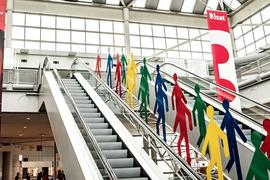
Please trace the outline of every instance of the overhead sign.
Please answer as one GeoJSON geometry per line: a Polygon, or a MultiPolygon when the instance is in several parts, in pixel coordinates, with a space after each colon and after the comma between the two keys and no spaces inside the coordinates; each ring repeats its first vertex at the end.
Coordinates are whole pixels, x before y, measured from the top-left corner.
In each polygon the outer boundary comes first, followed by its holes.
{"type": "MultiPolygon", "coordinates": [[[[212,49],[213,63],[215,78],[217,84],[220,85],[237,93],[239,93],[237,80],[234,60],[230,34],[229,29],[227,14],[226,12],[220,11],[207,10],[207,17],[211,47],[212,49]]],[[[230,103],[232,108],[236,109],[241,111],[240,99],[234,95],[217,88],[217,95],[219,100],[222,101],[226,98],[230,103]]]]}

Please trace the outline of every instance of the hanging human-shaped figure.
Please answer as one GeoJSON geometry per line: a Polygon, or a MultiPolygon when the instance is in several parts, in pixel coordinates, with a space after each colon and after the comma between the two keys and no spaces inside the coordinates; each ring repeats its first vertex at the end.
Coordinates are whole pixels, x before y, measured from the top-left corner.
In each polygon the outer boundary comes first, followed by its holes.
{"type": "Polygon", "coordinates": [[[132,59],[128,61],[128,65],[127,78],[126,84],[127,90],[128,91],[126,97],[127,102],[128,102],[132,109],[133,107],[133,92],[135,91],[136,87],[136,79],[137,71],[137,67],[134,60],[134,56],[132,54],[132,59]]]}
{"type": "Polygon", "coordinates": [[[187,102],[183,94],[181,89],[178,84],[177,79],[177,75],[175,72],[173,75],[173,79],[175,83],[174,86],[171,97],[172,104],[172,108],[174,111],[174,100],[175,98],[176,108],[176,115],[174,124],[173,128],[174,134],[179,124],[180,128],[180,136],[177,144],[178,148],[178,153],[180,157],[182,156],[181,149],[181,144],[183,139],[185,140],[186,152],[187,158],[187,162],[191,165],[190,151],[189,146],[188,136],[186,118],[186,114],[188,117],[190,130],[192,130],[192,122],[191,113],[185,105],[187,102]]]}
{"type": "Polygon", "coordinates": [[[202,147],[201,154],[202,157],[204,157],[206,153],[208,145],[209,145],[210,157],[210,161],[208,166],[206,170],[207,174],[207,178],[208,180],[212,179],[211,176],[211,172],[215,165],[216,165],[218,173],[218,180],[222,180],[224,179],[222,165],[219,138],[221,139],[223,143],[224,153],[225,157],[228,157],[229,155],[228,141],[226,135],[217,125],[214,120],[214,109],[212,106],[208,106],[207,109],[207,115],[210,121],[209,122],[207,129],[204,143],[202,147]]]}
{"type": "Polygon", "coordinates": [[[164,105],[164,101],[165,99],[166,110],[168,113],[168,99],[163,89],[164,88],[167,92],[167,89],[163,80],[163,79],[160,74],[159,69],[160,69],[159,65],[156,66],[157,74],[155,85],[155,87],[156,99],[154,109],[154,113],[155,115],[157,111],[158,113],[158,117],[156,125],[157,134],[159,135],[159,130],[160,120],[162,119],[163,136],[165,143],[166,141],[166,134],[165,117],[164,105]]]}
{"type": "Polygon", "coordinates": [[[261,135],[256,131],[254,131],[251,136],[251,141],[255,148],[255,151],[250,165],[249,170],[247,175],[246,180],[253,180],[254,176],[255,178],[255,180],[267,180],[269,179],[268,175],[268,171],[270,171],[270,161],[261,150],[260,148],[261,142],[261,135]]]}
{"type": "Polygon", "coordinates": [[[123,53],[121,57],[122,72],[122,82],[125,86],[126,82],[126,70],[127,62],[125,57],[123,53]]]}
{"type": "Polygon", "coordinates": [[[122,68],[121,63],[119,59],[119,55],[117,52],[117,61],[115,74],[116,86],[116,93],[119,94],[120,98],[122,96],[121,85],[121,76],[122,68]]]}
{"type": "Polygon", "coordinates": [[[101,66],[101,58],[99,54],[98,55],[96,61],[96,69],[95,70],[97,75],[101,78],[101,74],[100,70],[101,66]]]}
{"type": "Polygon", "coordinates": [[[139,90],[138,95],[138,99],[141,100],[140,109],[140,117],[142,117],[142,112],[144,112],[144,116],[146,123],[148,123],[147,110],[147,106],[149,103],[148,98],[147,98],[149,95],[149,89],[147,88],[148,84],[148,82],[144,75],[142,74],[143,72],[143,68],[141,65],[140,74],[141,72],[141,77],[139,90]]]}
{"type": "Polygon", "coordinates": [[[194,89],[196,93],[197,97],[196,95],[195,101],[192,112],[193,116],[194,126],[197,126],[196,117],[196,110],[197,112],[197,116],[198,120],[199,128],[200,135],[198,140],[197,143],[198,148],[200,146],[202,141],[205,137],[206,133],[205,116],[204,112],[206,111],[206,106],[200,95],[200,89],[199,85],[196,84],[194,89]]]}
{"type": "Polygon", "coordinates": [[[236,130],[243,142],[247,142],[247,140],[245,136],[239,127],[237,123],[229,111],[229,101],[226,99],[224,99],[222,105],[226,112],[225,113],[223,120],[221,124],[221,128],[223,131],[226,127],[227,136],[229,144],[230,155],[230,159],[225,169],[227,169],[229,173],[232,167],[235,161],[236,167],[238,178],[238,180],[243,180],[242,175],[240,162],[238,150],[236,137],[235,130],[236,130]]]}
{"type": "MultiPolygon", "coordinates": [[[[146,58],[143,58],[143,62],[144,66],[143,64],[143,69],[141,74],[145,77],[146,81],[148,82],[149,79],[151,82],[151,77],[146,64],[146,58]]],[[[147,82],[146,90],[147,88],[147,92],[149,92],[149,86],[147,82]]],[[[148,103],[149,101],[149,95],[148,93],[147,97],[148,103]]]]}
{"type": "Polygon", "coordinates": [[[266,136],[264,141],[261,147],[261,151],[264,153],[267,153],[268,159],[270,159],[270,121],[269,119],[265,119],[263,122],[263,126],[266,132],[267,132],[267,136],[266,136]]]}
{"type": "Polygon", "coordinates": [[[107,83],[112,89],[112,81],[111,72],[113,68],[113,60],[110,54],[108,55],[107,64],[106,70],[107,74],[107,83]]]}

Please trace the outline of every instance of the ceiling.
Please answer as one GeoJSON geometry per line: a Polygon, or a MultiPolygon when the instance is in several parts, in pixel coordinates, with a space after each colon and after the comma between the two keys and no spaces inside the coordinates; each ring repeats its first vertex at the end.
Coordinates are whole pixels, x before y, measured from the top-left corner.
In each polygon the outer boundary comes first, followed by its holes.
{"type": "MultiPolygon", "coordinates": [[[[66,0],[64,1],[81,2],[89,3],[97,5],[108,5],[126,7],[145,9],[154,10],[166,11],[177,12],[187,13],[194,14],[205,14],[205,13],[207,9],[218,10],[224,9],[225,10],[229,13],[233,11],[238,8],[246,2],[248,0],[66,0]]],[[[60,0],[54,0],[57,1],[62,1],[60,0]]]]}
{"type": "Polygon", "coordinates": [[[50,141],[50,143],[48,143],[53,145],[53,136],[47,115],[48,114],[41,112],[43,113],[2,113],[1,118],[1,143],[12,144],[35,144],[40,142],[41,141],[50,141]]]}

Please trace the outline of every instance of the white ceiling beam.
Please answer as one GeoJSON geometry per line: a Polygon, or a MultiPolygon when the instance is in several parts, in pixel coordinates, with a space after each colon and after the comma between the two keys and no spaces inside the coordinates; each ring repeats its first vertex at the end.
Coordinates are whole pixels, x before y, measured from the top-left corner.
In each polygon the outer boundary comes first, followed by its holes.
{"type": "Polygon", "coordinates": [[[249,17],[253,15],[260,10],[269,5],[270,5],[270,1],[268,0],[248,0],[244,5],[235,11],[230,14],[230,18],[231,26],[233,27],[238,24],[243,22],[244,21],[249,17]]]}

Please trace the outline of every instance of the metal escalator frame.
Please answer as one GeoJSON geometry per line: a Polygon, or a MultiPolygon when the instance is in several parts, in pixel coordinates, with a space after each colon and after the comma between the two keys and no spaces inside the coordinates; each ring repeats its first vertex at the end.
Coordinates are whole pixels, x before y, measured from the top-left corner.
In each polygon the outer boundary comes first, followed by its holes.
{"type": "Polygon", "coordinates": [[[108,161],[105,155],[102,151],[92,133],[89,128],[85,123],[76,105],[76,104],[68,90],[64,84],[57,70],[54,66],[52,61],[47,58],[49,57],[45,57],[43,68],[44,71],[45,69],[49,72],[51,68],[52,70],[63,89],[75,111],[76,114],[79,118],[80,122],[83,126],[88,138],[92,144],[102,164],[106,170],[110,179],[112,180],[116,180],[118,179],[116,175],[113,171],[111,166],[108,161]]]}
{"type": "Polygon", "coordinates": [[[188,175],[194,179],[201,179],[203,178],[183,160],[176,154],[174,150],[173,150],[165,143],[161,139],[139,116],[131,109],[130,109],[129,105],[125,102],[105,83],[93,72],[91,68],[87,66],[83,60],[79,58],[77,58],[76,60],[75,58],[73,65],[78,63],[79,61],[87,70],[99,83],[103,85],[110,94],[112,96],[120,103],[121,103],[122,108],[123,108],[135,119],[137,123],[139,123],[142,128],[146,131],[151,138],[158,142],[167,153],[173,158],[175,162],[180,165],[180,167],[184,169],[184,170],[188,175]]]}
{"type": "MultiPolygon", "coordinates": [[[[165,63],[160,65],[160,72],[171,78],[172,78],[172,76],[161,69],[163,66],[170,65],[193,76],[203,81],[215,86],[219,88],[236,96],[238,96],[244,99],[253,103],[257,106],[268,112],[270,115],[270,109],[268,109],[268,107],[258,103],[244,96],[234,92],[231,90],[219,85],[214,83],[199,76],[189,71],[179,67],[171,63],[165,63]]],[[[248,121],[255,124],[257,127],[261,129],[262,130],[258,132],[261,133],[264,135],[266,135],[266,133],[263,128],[261,124],[256,121],[255,121],[250,117],[240,112],[239,112],[233,108],[230,107],[230,110],[238,115],[243,117],[248,121]]],[[[218,104],[222,104],[221,102],[217,100],[203,92],[200,93],[202,94],[208,98],[218,103],[218,104]]],[[[157,69],[154,66],[148,63],[146,64],[152,68],[157,69]]],[[[192,88],[194,88],[182,81],[179,81],[182,83],[192,88]]],[[[251,127],[243,122],[241,122],[248,126],[252,129],[254,129],[254,127],[251,127]]],[[[143,62],[140,62],[136,64],[139,64],[143,62]]],[[[155,69],[154,73],[156,71],[155,69]]]]}

